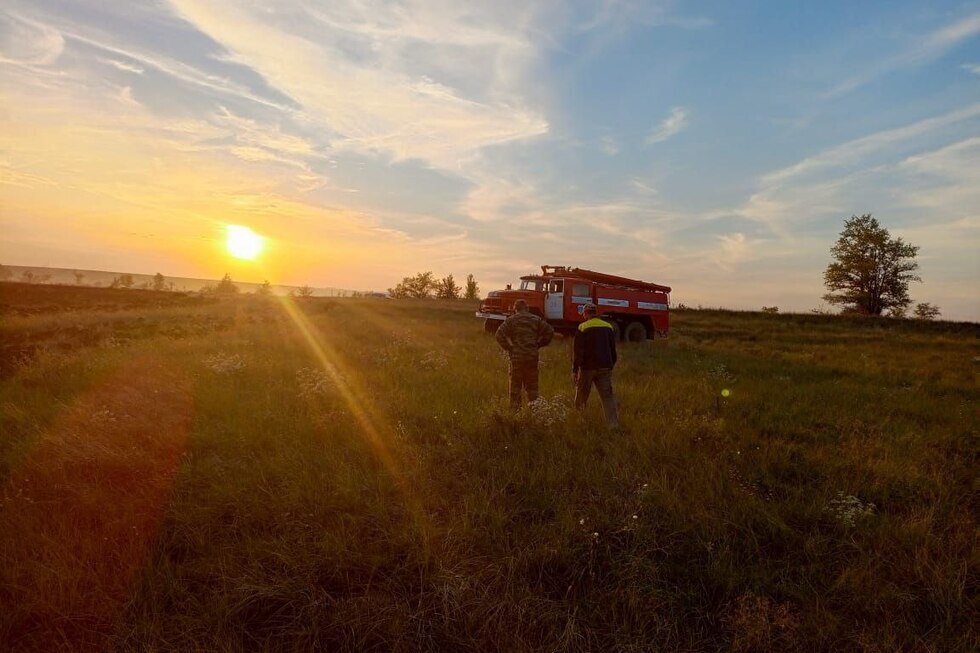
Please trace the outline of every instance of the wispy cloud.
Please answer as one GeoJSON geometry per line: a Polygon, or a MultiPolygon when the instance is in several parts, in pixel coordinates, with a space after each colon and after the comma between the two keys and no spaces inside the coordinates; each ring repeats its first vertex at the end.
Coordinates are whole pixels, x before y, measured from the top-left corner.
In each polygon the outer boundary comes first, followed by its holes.
{"type": "Polygon", "coordinates": [[[17,15],[0,11],[0,63],[43,66],[54,63],[64,50],[65,40],[60,32],[47,26],[17,15]]]}
{"type": "Polygon", "coordinates": [[[919,36],[897,53],[880,60],[855,73],[822,95],[826,98],[837,97],[861,87],[882,76],[899,69],[921,64],[939,57],[966,40],[980,34],[980,13],[974,13],[927,34],[919,36]]]}
{"type": "Polygon", "coordinates": [[[688,113],[686,109],[682,107],[676,107],[671,110],[670,115],[661,122],[658,126],[645,140],[646,144],[653,144],[665,141],[672,137],[686,128],[688,123],[688,113]]]}
{"type": "Polygon", "coordinates": [[[958,123],[980,116],[980,102],[963,108],[897,128],[882,131],[841,144],[804,159],[794,164],[765,175],[762,179],[764,185],[778,184],[799,176],[826,168],[850,165],[861,161],[866,157],[886,147],[893,146],[934,131],[940,128],[958,123]]]}
{"type": "Polygon", "coordinates": [[[960,67],[964,70],[976,75],[980,75],[980,63],[972,63],[970,64],[964,64],[960,67]]]}
{"type": "Polygon", "coordinates": [[[599,147],[602,152],[608,156],[616,156],[620,151],[620,145],[614,137],[605,134],[600,140],[599,147]]]}
{"type": "Polygon", "coordinates": [[[377,4],[353,0],[341,6],[302,7],[290,12],[273,12],[237,2],[226,1],[207,6],[187,0],[172,0],[183,17],[228,49],[227,58],[255,70],[272,86],[299,103],[306,119],[326,130],[332,148],[384,155],[394,160],[417,159],[451,172],[483,147],[529,138],[548,132],[548,121],[535,110],[524,105],[512,72],[498,74],[493,62],[521,68],[533,57],[530,40],[513,18],[527,12],[517,3],[504,8],[468,9],[455,5],[439,7],[427,4],[377,4]],[[321,36],[315,40],[307,38],[313,28],[321,36]]]}
{"type": "Polygon", "coordinates": [[[138,65],[124,61],[121,61],[116,59],[99,57],[98,60],[105,64],[113,67],[121,71],[132,73],[140,75],[144,74],[145,70],[144,68],[138,65]]]}

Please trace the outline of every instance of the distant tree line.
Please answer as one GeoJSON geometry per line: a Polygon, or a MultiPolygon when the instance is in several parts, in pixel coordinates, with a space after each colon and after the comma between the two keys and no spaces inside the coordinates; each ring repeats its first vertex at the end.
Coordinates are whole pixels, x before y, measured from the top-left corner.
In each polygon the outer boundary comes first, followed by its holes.
{"type": "Polygon", "coordinates": [[[457,284],[452,273],[440,279],[436,279],[432,271],[425,271],[410,277],[404,277],[402,281],[392,288],[388,288],[389,295],[394,298],[411,298],[420,299],[433,298],[454,300],[459,299],[473,300],[479,298],[479,286],[472,274],[468,274],[463,288],[457,284]]]}

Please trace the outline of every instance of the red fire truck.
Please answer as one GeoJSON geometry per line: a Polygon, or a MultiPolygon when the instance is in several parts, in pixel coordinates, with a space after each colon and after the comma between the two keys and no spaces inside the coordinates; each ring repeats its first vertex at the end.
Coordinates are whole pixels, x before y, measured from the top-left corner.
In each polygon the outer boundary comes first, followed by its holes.
{"type": "Polygon", "coordinates": [[[612,323],[622,339],[634,342],[666,336],[669,330],[669,295],[671,287],[578,268],[543,265],[541,273],[521,277],[520,288],[492,291],[481,303],[475,317],[484,319],[484,327],[489,332],[495,332],[504,319],[514,312],[513,303],[518,299],[525,299],[530,311],[544,318],[560,332],[573,332],[583,320],[583,306],[590,302],[597,305],[600,317],[612,323]]]}

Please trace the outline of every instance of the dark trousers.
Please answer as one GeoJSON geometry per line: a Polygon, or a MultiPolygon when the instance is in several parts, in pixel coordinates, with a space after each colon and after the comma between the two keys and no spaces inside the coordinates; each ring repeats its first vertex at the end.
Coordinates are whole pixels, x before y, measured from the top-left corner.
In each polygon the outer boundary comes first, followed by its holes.
{"type": "Polygon", "coordinates": [[[583,408],[587,402],[594,384],[601,399],[607,423],[614,428],[619,426],[618,410],[613,393],[612,382],[612,369],[605,368],[593,370],[579,370],[576,380],[575,403],[576,408],[583,408]]]}
{"type": "Polygon", "coordinates": [[[528,402],[533,402],[538,396],[538,360],[510,360],[510,402],[515,409],[521,407],[523,391],[526,391],[528,402]]]}

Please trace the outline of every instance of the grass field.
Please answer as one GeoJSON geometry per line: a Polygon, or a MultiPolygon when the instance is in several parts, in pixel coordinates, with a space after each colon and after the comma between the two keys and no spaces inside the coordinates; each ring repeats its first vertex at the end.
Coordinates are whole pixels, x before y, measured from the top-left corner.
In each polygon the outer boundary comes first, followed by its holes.
{"type": "Polygon", "coordinates": [[[596,397],[583,415],[570,410],[569,343],[558,339],[542,353],[542,404],[515,416],[506,409],[506,361],[465,303],[237,298],[211,302],[176,294],[0,284],[3,346],[0,385],[0,647],[5,650],[272,651],[342,650],[767,651],[971,651],[977,648],[978,326],[706,311],[675,311],[671,339],[623,346],[614,381],[625,431],[606,432],[596,397]]]}

